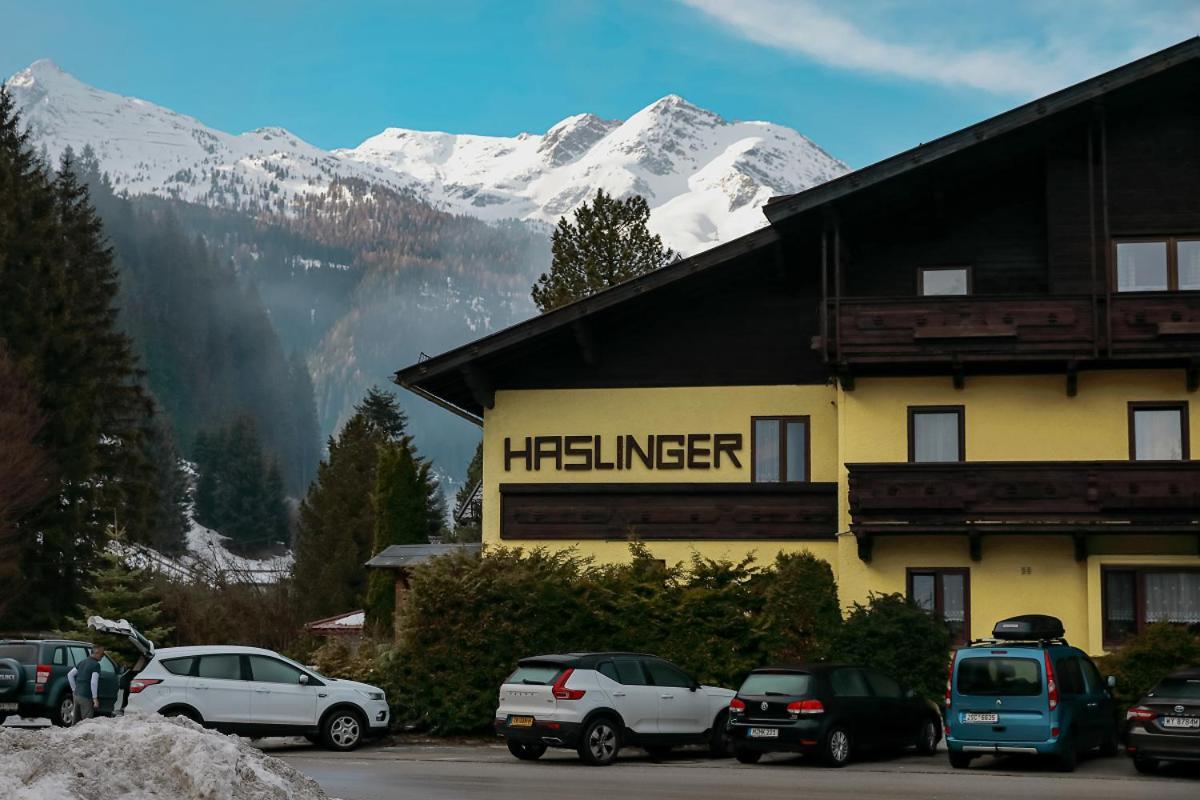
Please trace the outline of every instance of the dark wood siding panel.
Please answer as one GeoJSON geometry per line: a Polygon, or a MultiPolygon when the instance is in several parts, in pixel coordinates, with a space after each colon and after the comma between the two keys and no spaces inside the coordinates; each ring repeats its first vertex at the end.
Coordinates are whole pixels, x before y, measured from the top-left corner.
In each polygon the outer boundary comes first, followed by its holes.
{"type": "Polygon", "coordinates": [[[1194,91],[1172,98],[1160,98],[1151,107],[1109,115],[1107,138],[1109,178],[1110,223],[1113,234],[1188,233],[1200,232],[1200,110],[1194,91]]]}
{"type": "Polygon", "coordinates": [[[635,537],[643,540],[744,539],[788,540],[834,539],[836,531],[836,483],[785,484],[736,484],[501,484],[501,540],[625,540],[635,537]]]}

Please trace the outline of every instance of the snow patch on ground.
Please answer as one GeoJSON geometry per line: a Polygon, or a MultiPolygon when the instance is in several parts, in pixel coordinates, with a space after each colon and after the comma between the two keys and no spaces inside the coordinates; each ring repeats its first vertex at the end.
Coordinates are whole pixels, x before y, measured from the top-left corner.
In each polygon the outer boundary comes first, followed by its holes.
{"type": "Polygon", "coordinates": [[[320,785],[280,760],[264,755],[244,739],[208,731],[188,720],[130,713],[117,719],[89,719],[72,728],[25,729],[0,727],[0,797],[10,800],[153,800],[328,800],[320,785]]]}

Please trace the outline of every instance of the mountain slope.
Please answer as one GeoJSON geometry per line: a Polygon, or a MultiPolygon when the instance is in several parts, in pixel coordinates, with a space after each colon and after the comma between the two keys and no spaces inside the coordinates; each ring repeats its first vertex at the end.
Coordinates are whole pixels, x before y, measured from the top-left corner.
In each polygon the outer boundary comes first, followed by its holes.
{"type": "Polygon", "coordinates": [[[43,59],[13,76],[7,83],[35,140],[55,160],[67,145],[79,150],[90,143],[118,191],[157,195],[239,210],[289,212],[297,199],[323,190],[336,179],[357,179],[411,194],[444,210],[492,221],[513,218],[550,226],[601,188],[618,197],[641,193],[652,207],[651,226],[670,245],[687,256],[766,224],[759,208],[770,196],[796,192],[847,172],[847,167],[793,129],[766,122],[731,122],[671,94],[622,121],[581,114],[565,118],[544,134],[492,137],[389,128],[352,149],[323,151],[281,128],[263,128],[237,135],[215,130],[190,117],[150,103],[92,88],[43,59]]]}

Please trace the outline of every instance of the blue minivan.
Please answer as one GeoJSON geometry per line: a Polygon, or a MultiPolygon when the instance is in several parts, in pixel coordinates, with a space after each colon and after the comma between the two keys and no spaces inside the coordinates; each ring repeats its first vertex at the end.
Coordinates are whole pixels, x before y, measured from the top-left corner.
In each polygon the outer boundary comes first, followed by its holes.
{"type": "Polygon", "coordinates": [[[1026,615],[997,622],[992,639],[974,642],[956,652],[951,662],[946,691],[945,738],[952,767],[965,769],[976,756],[992,754],[1026,754],[1052,757],[1060,770],[1073,771],[1078,755],[1098,748],[1103,755],[1115,755],[1120,747],[1115,707],[1110,691],[1113,679],[1103,680],[1096,666],[1083,651],[1066,643],[1061,620],[1046,615],[1026,615]]]}

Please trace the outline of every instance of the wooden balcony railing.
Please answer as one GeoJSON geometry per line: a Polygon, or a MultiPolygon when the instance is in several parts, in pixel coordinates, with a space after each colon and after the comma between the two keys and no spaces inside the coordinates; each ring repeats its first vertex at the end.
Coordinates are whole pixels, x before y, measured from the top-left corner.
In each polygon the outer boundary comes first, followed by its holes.
{"type": "Polygon", "coordinates": [[[1087,534],[1103,533],[1120,534],[1180,533],[1194,535],[1200,545],[1200,461],[1166,462],[1092,461],[1088,462],[996,462],[848,464],[851,531],[858,537],[860,556],[869,561],[873,537],[884,534],[907,535],[965,534],[971,537],[972,557],[979,557],[979,537],[986,535],[1021,534],[1068,534],[1076,538],[1076,557],[1086,557],[1087,534]]]}
{"type": "Polygon", "coordinates": [[[1095,359],[1182,360],[1200,356],[1200,296],[1178,293],[1113,295],[1110,310],[1106,297],[1086,295],[1019,297],[975,296],[888,298],[844,298],[827,301],[825,308],[826,334],[813,340],[826,362],[846,367],[915,364],[963,364],[985,362],[1051,361],[1061,363],[1077,363],[1095,359]]]}

